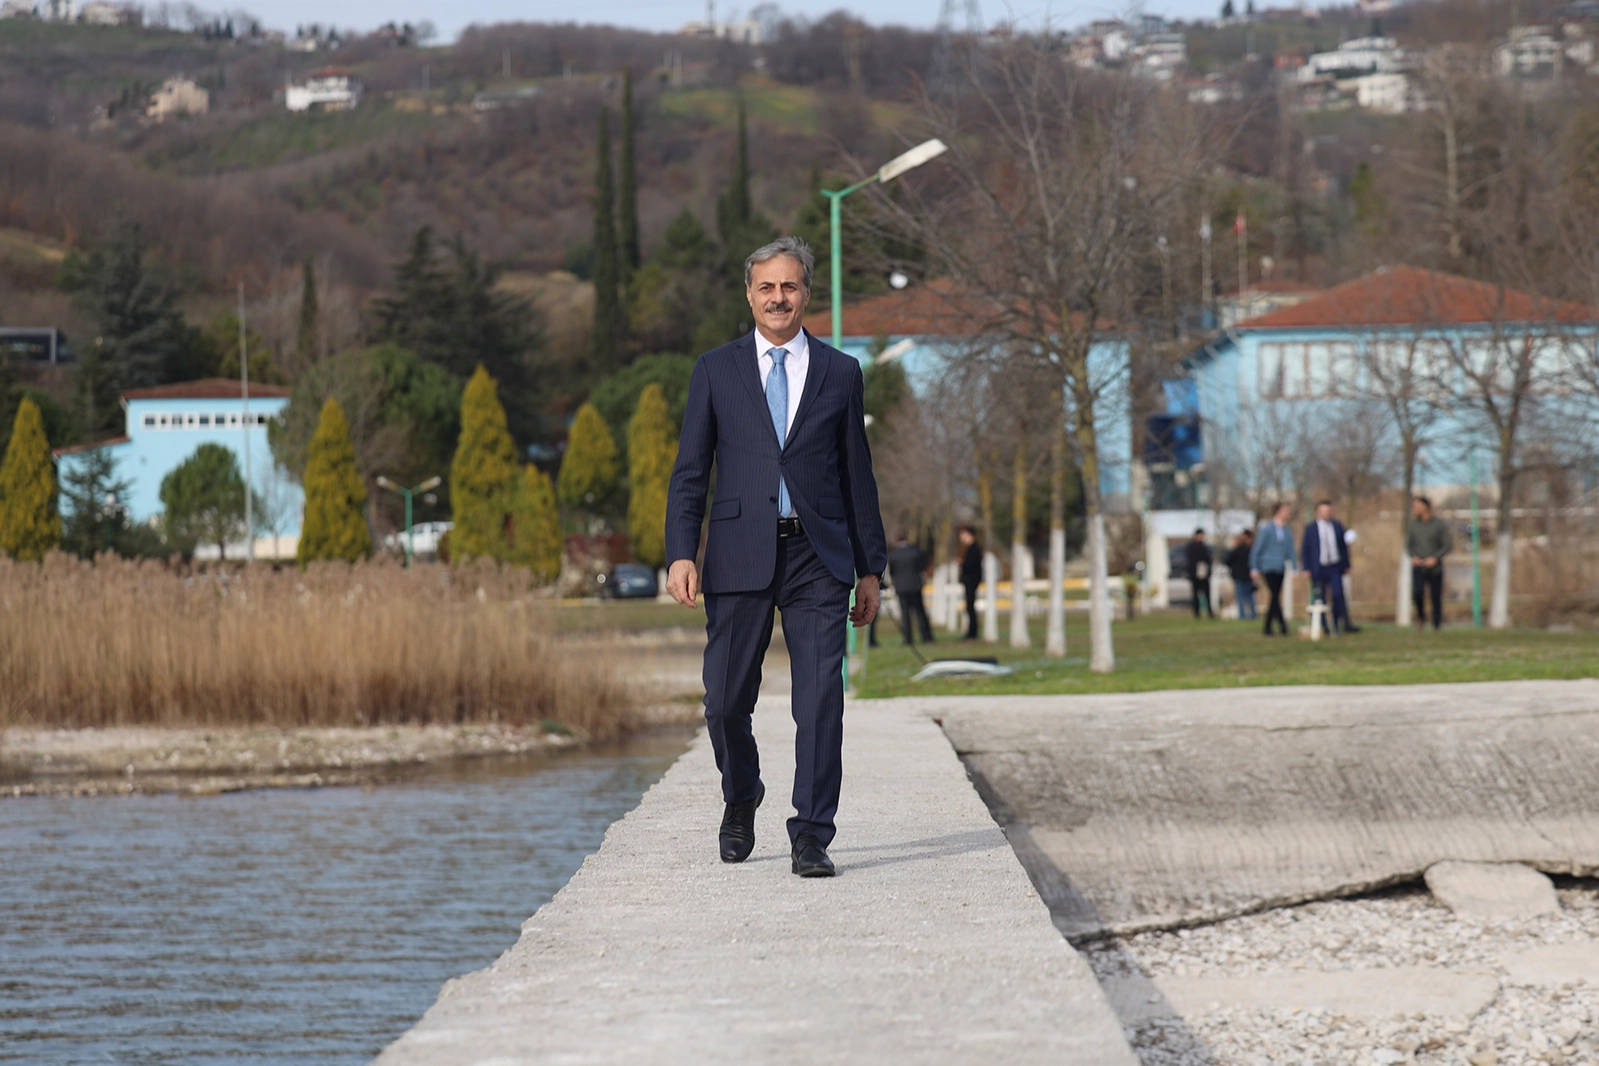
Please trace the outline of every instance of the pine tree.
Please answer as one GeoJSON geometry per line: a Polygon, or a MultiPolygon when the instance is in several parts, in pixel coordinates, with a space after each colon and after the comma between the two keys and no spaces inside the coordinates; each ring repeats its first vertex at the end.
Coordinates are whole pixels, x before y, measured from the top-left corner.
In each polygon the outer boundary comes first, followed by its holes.
{"type": "Polygon", "coordinates": [[[512,561],[530,568],[541,581],[550,582],[560,575],[564,544],[555,493],[549,475],[530,463],[525,469],[516,499],[513,517],[514,548],[511,554],[512,561]]]}
{"type": "Polygon", "coordinates": [[[330,398],[323,405],[317,428],[311,441],[304,479],[305,511],[297,557],[302,566],[312,561],[340,559],[353,562],[370,555],[372,548],[370,532],[363,513],[367,498],[366,487],[356,467],[348,420],[338,400],[330,398]]]}
{"type": "Polygon", "coordinates": [[[615,489],[618,477],[618,460],[615,442],[603,418],[593,404],[585,403],[577,411],[568,439],[568,444],[559,473],[558,494],[562,503],[573,508],[593,509],[603,505],[615,489]]]}
{"type": "Polygon", "coordinates": [[[720,235],[731,256],[733,247],[743,236],[753,218],[752,199],[750,189],[747,119],[745,103],[741,97],[737,109],[737,154],[732,184],[728,192],[720,197],[718,203],[718,222],[720,235]]]}
{"type": "Polygon", "coordinates": [[[499,401],[496,381],[479,365],[462,393],[461,432],[451,466],[450,485],[454,524],[450,540],[452,554],[459,559],[483,556],[504,560],[509,552],[505,526],[514,506],[520,474],[515,447],[507,429],[506,414],[499,401]]]}
{"type": "Polygon", "coordinates": [[[628,518],[633,554],[641,562],[657,568],[665,565],[664,528],[668,488],[677,450],[665,394],[660,384],[651,382],[642,392],[628,428],[628,444],[630,489],[628,518]]]}
{"type": "Polygon", "coordinates": [[[110,447],[96,447],[80,453],[78,462],[64,473],[61,494],[69,505],[69,512],[63,519],[63,548],[89,559],[101,552],[114,549],[127,528],[126,502],[132,481],[116,478],[116,457],[110,447]]]}
{"type": "Polygon", "coordinates": [[[751,316],[745,295],[744,264],[748,253],[775,238],[777,233],[768,220],[754,212],[750,186],[747,118],[744,102],[739,100],[737,152],[730,189],[718,198],[717,218],[722,247],[723,289],[718,310],[704,318],[695,332],[693,346],[701,351],[740,337],[751,327],[751,316]]]}
{"type": "Polygon", "coordinates": [[[61,536],[61,523],[56,504],[56,484],[52,460],[39,406],[25,397],[19,404],[3,459],[0,463],[0,552],[20,560],[37,561],[58,544],[61,536]]]}
{"type": "Polygon", "coordinates": [[[614,195],[611,167],[607,108],[601,107],[599,119],[593,241],[595,256],[593,277],[596,293],[593,329],[593,372],[600,375],[613,371],[620,363],[623,330],[614,195]]]}
{"type": "Polygon", "coordinates": [[[296,348],[297,363],[302,370],[316,362],[319,355],[319,307],[312,259],[308,257],[304,260],[302,294],[296,348]]]}
{"type": "Polygon", "coordinates": [[[635,144],[635,121],[632,68],[628,66],[624,72],[620,161],[620,196],[619,205],[621,270],[624,279],[630,279],[641,263],[637,213],[637,186],[635,144]]]}

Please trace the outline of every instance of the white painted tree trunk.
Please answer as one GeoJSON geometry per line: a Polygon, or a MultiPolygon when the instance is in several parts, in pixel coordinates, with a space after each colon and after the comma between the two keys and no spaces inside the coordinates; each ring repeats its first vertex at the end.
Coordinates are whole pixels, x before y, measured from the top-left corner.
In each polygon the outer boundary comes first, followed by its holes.
{"type": "Polygon", "coordinates": [[[1064,657],[1068,653],[1065,628],[1064,577],[1066,536],[1064,528],[1051,528],[1048,570],[1050,585],[1046,642],[1046,655],[1053,657],[1064,657]]]}
{"type": "Polygon", "coordinates": [[[999,573],[999,562],[996,554],[990,551],[984,553],[983,564],[984,587],[983,640],[989,643],[997,643],[999,639],[999,630],[997,600],[997,588],[999,573]]]}
{"type": "Polygon", "coordinates": [[[1026,579],[1027,549],[1025,543],[1013,540],[1012,563],[1012,591],[1010,617],[1010,645],[1015,648],[1027,648],[1031,647],[1026,616],[1026,579]]]}
{"type": "Polygon", "coordinates": [[[1292,566],[1285,566],[1281,602],[1284,619],[1289,628],[1289,633],[1293,634],[1296,623],[1294,607],[1294,582],[1296,571],[1292,566]]]}
{"type": "Polygon", "coordinates": [[[1489,618],[1489,627],[1497,629],[1509,628],[1510,623],[1509,605],[1513,552],[1513,538],[1510,523],[1509,507],[1502,504],[1499,514],[1499,523],[1495,538],[1495,564],[1489,618]]]}
{"type": "Polygon", "coordinates": [[[1088,543],[1090,567],[1090,671],[1100,673],[1112,672],[1116,668],[1111,628],[1111,606],[1109,598],[1104,516],[1096,511],[1088,517],[1088,543]]]}
{"type": "Polygon", "coordinates": [[[1412,566],[1402,542],[1396,579],[1396,624],[1402,627],[1413,624],[1412,607],[1412,566]]]}

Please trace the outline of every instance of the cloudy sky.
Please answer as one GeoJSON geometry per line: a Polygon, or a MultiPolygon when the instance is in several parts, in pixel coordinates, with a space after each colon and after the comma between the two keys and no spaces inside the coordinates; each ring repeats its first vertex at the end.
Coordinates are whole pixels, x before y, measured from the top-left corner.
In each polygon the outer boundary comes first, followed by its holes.
{"type": "MultiPolygon", "coordinates": [[[[509,21],[598,21],[653,30],[677,30],[685,22],[705,17],[705,0],[615,0],[592,7],[576,5],[570,0],[470,0],[447,3],[427,0],[261,0],[242,5],[263,19],[268,26],[289,31],[302,22],[333,23],[342,28],[369,29],[388,21],[432,21],[444,40],[452,40],[467,24],[509,21]]],[[[1133,4],[1090,0],[1056,0],[1049,4],[1001,3],[996,0],[979,0],[983,18],[990,22],[1010,17],[1021,23],[1037,23],[1047,17],[1058,24],[1073,26],[1094,18],[1126,13],[1133,4]]],[[[937,23],[941,0],[850,0],[842,4],[825,1],[814,7],[780,3],[784,11],[805,11],[816,16],[843,6],[872,23],[930,27],[937,23]]],[[[1141,5],[1148,13],[1185,18],[1216,15],[1222,0],[1164,0],[1141,5]]],[[[717,0],[717,18],[749,10],[754,4],[744,0],[717,0]]],[[[1287,0],[1265,0],[1265,6],[1286,5],[1287,0]]],[[[957,0],[957,10],[963,10],[963,0],[957,0]]]]}

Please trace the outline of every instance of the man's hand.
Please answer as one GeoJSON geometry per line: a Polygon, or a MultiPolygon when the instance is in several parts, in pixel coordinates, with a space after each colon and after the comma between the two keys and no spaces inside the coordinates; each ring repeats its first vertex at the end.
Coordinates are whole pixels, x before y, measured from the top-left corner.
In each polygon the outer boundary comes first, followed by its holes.
{"type": "Polygon", "coordinates": [[[1251,570],[1251,578],[1258,580],[1262,579],[1262,573],[1258,570],[1251,570]]]}
{"type": "Polygon", "coordinates": [[[1438,561],[1436,557],[1429,557],[1423,560],[1423,565],[1427,568],[1432,568],[1437,566],[1438,561]]]}
{"type": "Polygon", "coordinates": [[[1426,565],[1420,557],[1412,556],[1411,559],[1413,566],[1420,567],[1426,565]]]}
{"type": "Polygon", "coordinates": [[[866,575],[859,579],[855,595],[855,602],[850,611],[850,620],[856,628],[868,626],[877,615],[881,601],[880,578],[875,575],[866,575]]]}
{"type": "Polygon", "coordinates": [[[692,608],[697,606],[697,599],[700,589],[700,580],[694,561],[690,559],[680,559],[672,563],[668,573],[667,590],[674,600],[684,606],[692,608]]]}

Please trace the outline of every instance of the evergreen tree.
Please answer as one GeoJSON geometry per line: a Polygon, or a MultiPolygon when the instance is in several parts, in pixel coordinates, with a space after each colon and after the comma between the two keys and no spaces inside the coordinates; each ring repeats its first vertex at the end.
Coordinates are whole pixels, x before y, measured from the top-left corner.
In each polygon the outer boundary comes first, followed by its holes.
{"type": "Polygon", "coordinates": [[[720,312],[725,288],[716,251],[707,233],[692,212],[686,208],[667,226],[664,243],[632,277],[627,289],[627,320],[632,340],[640,351],[689,352],[701,322],[708,316],[720,312]]]}
{"type": "Polygon", "coordinates": [[[658,383],[651,383],[643,390],[628,427],[629,489],[628,521],[634,557],[655,569],[665,565],[664,528],[668,488],[677,452],[677,446],[663,389],[658,383]]]}
{"type": "Polygon", "coordinates": [[[31,399],[25,398],[19,404],[3,459],[0,463],[0,552],[20,560],[38,561],[61,540],[61,522],[57,510],[55,473],[40,409],[31,399]]]}
{"type": "Polygon", "coordinates": [[[749,174],[749,151],[746,108],[741,98],[738,107],[737,151],[730,189],[718,198],[717,217],[722,246],[723,289],[718,311],[705,317],[696,331],[692,347],[698,350],[713,348],[745,334],[753,325],[745,294],[744,263],[749,253],[778,236],[770,222],[754,211],[749,174]]]}
{"type": "Polygon", "coordinates": [[[127,528],[126,503],[131,481],[116,478],[116,461],[112,448],[96,447],[81,453],[63,477],[62,494],[70,506],[63,518],[63,547],[87,559],[103,551],[116,549],[127,528]]]}
{"type": "Polygon", "coordinates": [[[348,420],[338,400],[330,398],[323,405],[317,428],[311,441],[304,479],[305,509],[297,557],[302,566],[312,561],[341,559],[352,562],[368,557],[372,551],[371,534],[363,514],[367,499],[366,487],[356,467],[348,420]]]}
{"type": "Polygon", "coordinates": [[[312,259],[308,257],[304,260],[302,292],[296,346],[296,356],[299,368],[303,370],[316,362],[319,356],[319,306],[312,259]]]}
{"type": "Polygon", "coordinates": [[[623,329],[615,211],[615,198],[612,179],[608,125],[608,108],[601,107],[598,123],[596,184],[593,240],[595,256],[593,278],[596,292],[592,340],[592,371],[597,375],[614,371],[620,364],[623,329]]]}
{"type": "Polygon", "coordinates": [[[525,469],[513,512],[514,549],[511,554],[512,561],[529,568],[543,582],[553,582],[560,574],[564,545],[558,508],[549,475],[530,463],[525,469]]]}
{"type": "Polygon", "coordinates": [[[205,443],[198,446],[193,454],[163,477],[159,494],[165,513],[165,528],[168,541],[189,555],[199,543],[216,544],[221,554],[228,539],[244,533],[245,503],[245,484],[234,454],[228,447],[214,443],[205,443]]]}
{"type": "Polygon", "coordinates": [[[624,73],[620,162],[620,194],[619,207],[621,268],[624,279],[630,279],[641,263],[637,213],[637,185],[635,143],[635,120],[632,68],[629,64],[624,73]]]}
{"type": "Polygon", "coordinates": [[[653,386],[661,389],[667,408],[669,426],[674,437],[682,423],[689,385],[696,360],[688,356],[659,354],[641,357],[597,385],[590,394],[590,401],[602,415],[620,445],[626,445],[628,450],[623,457],[631,471],[630,423],[646,389],[653,386]]]}
{"type": "Polygon", "coordinates": [[[743,237],[753,218],[753,208],[750,188],[747,119],[745,101],[740,97],[737,107],[737,151],[731,187],[718,199],[718,225],[723,244],[730,248],[743,237]]]}
{"type": "MultiPolygon", "coordinates": [[[[81,268],[70,275],[69,283],[77,289],[79,305],[95,323],[99,335],[95,344],[112,380],[111,392],[167,382],[188,352],[192,338],[177,306],[178,292],[146,266],[146,245],[137,225],[125,224],[118,226],[109,242],[83,259],[81,268]]],[[[114,403],[107,414],[102,396],[93,397],[97,425],[86,427],[96,433],[113,429],[121,413],[114,403]]]]}
{"type": "Polygon", "coordinates": [[[452,555],[463,560],[480,555],[503,560],[509,553],[505,527],[513,509],[520,476],[516,450],[507,429],[506,414],[499,401],[496,381],[479,365],[463,391],[461,407],[461,432],[451,467],[450,486],[455,524],[450,539],[452,555]]]}
{"type": "Polygon", "coordinates": [[[618,476],[618,458],[615,442],[603,418],[591,403],[585,403],[577,411],[569,436],[557,483],[559,498],[566,506],[592,510],[603,506],[616,488],[618,476]]]}

